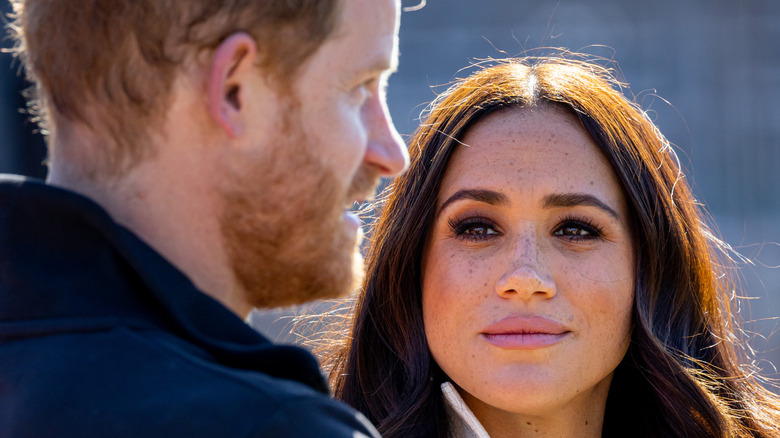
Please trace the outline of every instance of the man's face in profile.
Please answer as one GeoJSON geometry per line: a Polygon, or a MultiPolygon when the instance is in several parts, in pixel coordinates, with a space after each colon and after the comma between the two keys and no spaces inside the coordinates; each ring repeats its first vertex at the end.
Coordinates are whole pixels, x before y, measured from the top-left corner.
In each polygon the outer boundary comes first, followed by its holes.
{"type": "Polygon", "coordinates": [[[340,18],[333,33],[302,67],[293,85],[292,105],[280,105],[279,132],[269,138],[268,132],[257,132],[257,143],[271,150],[271,159],[247,153],[240,166],[228,175],[223,195],[222,228],[231,262],[238,279],[247,291],[249,303],[257,307],[272,307],[340,296],[353,290],[364,268],[358,249],[359,223],[345,211],[354,203],[372,196],[380,176],[394,175],[404,169],[408,161],[405,149],[390,119],[385,102],[384,85],[397,60],[397,40],[399,5],[396,0],[342,0],[340,18]]]}

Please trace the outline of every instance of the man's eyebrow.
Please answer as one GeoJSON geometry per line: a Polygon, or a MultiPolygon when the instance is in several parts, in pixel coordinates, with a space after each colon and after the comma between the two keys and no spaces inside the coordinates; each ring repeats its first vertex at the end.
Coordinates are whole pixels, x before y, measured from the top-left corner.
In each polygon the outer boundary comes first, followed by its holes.
{"type": "Polygon", "coordinates": [[[388,76],[397,72],[399,65],[399,57],[397,51],[391,56],[391,58],[389,64],[385,70],[388,76]]]}
{"type": "Polygon", "coordinates": [[[375,74],[380,75],[389,76],[396,72],[398,68],[398,63],[397,59],[390,60],[384,59],[378,59],[369,63],[360,70],[365,74],[375,74]]]}
{"type": "Polygon", "coordinates": [[[363,63],[356,68],[359,75],[365,75],[372,74],[389,76],[397,71],[399,62],[397,52],[377,52],[363,63]]]}
{"type": "Polygon", "coordinates": [[[554,193],[544,197],[543,204],[545,208],[561,207],[590,206],[598,208],[605,212],[616,219],[620,219],[618,213],[606,203],[595,196],[584,193],[566,193],[560,194],[554,193]]]}
{"type": "Polygon", "coordinates": [[[465,189],[457,192],[448,198],[441,206],[438,210],[439,213],[451,204],[459,200],[467,199],[492,205],[504,205],[509,203],[509,199],[505,194],[491,190],[479,189],[465,189]]]}

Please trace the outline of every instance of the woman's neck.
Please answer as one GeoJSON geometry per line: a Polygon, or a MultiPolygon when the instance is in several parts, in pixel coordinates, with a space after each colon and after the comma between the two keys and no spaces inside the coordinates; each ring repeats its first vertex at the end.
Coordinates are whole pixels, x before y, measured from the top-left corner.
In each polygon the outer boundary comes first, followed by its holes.
{"type": "Polygon", "coordinates": [[[586,394],[581,394],[573,399],[556,405],[552,404],[545,409],[537,409],[532,413],[521,413],[500,409],[476,399],[463,391],[459,390],[460,395],[488,433],[491,438],[514,438],[573,437],[580,438],[601,437],[605,413],[606,399],[610,383],[608,378],[586,394]]]}
{"type": "Polygon", "coordinates": [[[552,438],[561,437],[593,438],[602,437],[603,415],[585,416],[557,415],[542,417],[524,416],[504,411],[504,415],[493,412],[486,415],[480,412],[475,414],[489,434],[491,438],[523,438],[530,437],[539,438],[548,437],[552,438]]]}

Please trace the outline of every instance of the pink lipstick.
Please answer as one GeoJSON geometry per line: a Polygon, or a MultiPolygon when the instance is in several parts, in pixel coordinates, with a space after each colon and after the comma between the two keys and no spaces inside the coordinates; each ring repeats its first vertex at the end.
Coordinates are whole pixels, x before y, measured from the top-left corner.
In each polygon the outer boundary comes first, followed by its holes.
{"type": "Polygon", "coordinates": [[[499,348],[513,350],[530,350],[544,348],[558,343],[571,333],[563,324],[546,318],[536,316],[526,317],[513,317],[505,318],[484,328],[480,334],[487,342],[499,348]]]}

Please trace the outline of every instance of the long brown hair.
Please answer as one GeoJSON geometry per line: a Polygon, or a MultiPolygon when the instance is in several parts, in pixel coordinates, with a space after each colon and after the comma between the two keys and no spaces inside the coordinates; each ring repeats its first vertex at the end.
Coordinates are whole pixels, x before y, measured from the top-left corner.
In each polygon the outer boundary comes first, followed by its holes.
{"type": "Polygon", "coordinates": [[[364,413],[386,437],[446,437],[447,423],[439,386],[446,378],[431,357],[424,332],[421,305],[421,262],[425,238],[433,219],[439,187],[450,157],[470,127],[495,110],[550,102],[568,107],[579,119],[610,162],[626,194],[634,230],[636,246],[636,277],[632,338],[629,350],[615,373],[608,398],[603,436],[629,436],[716,437],[759,437],[780,436],[780,400],[758,383],[740,341],[741,334],[730,310],[733,285],[724,274],[730,260],[724,246],[705,225],[705,215],[686,184],[672,148],[644,112],[621,93],[622,86],[609,69],[598,64],[561,56],[516,59],[498,62],[455,84],[433,103],[426,120],[416,132],[410,144],[411,168],[386,191],[386,203],[376,225],[367,257],[367,274],[352,317],[352,330],[335,355],[326,358],[336,396],[364,413]]]}

